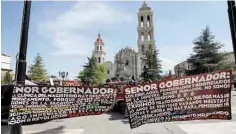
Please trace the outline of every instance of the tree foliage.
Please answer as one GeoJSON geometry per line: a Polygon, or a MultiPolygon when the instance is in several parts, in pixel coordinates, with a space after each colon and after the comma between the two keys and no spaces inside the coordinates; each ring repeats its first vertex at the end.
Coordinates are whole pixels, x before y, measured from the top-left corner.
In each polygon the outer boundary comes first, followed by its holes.
{"type": "Polygon", "coordinates": [[[105,69],[106,71],[105,65],[103,64],[97,64],[97,65],[94,78],[95,80],[95,84],[99,85],[104,83],[105,81],[106,73],[105,69]]]}
{"type": "Polygon", "coordinates": [[[218,69],[219,65],[218,63],[223,60],[224,55],[222,55],[219,51],[219,49],[223,47],[223,46],[224,45],[219,42],[215,41],[215,36],[210,32],[210,28],[207,26],[202,32],[200,36],[193,41],[194,46],[193,50],[195,54],[192,54],[188,60],[189,63],[192,63],[193,67],[193,69],[191,70],[187,70],[187,75],[190,75],[204,73],[214,71],[218,69]]]}
{"type": "Polygon", "coordinates": [[[149,69],[145,66],[144,65],[143,71],[141,75],[142,81],[145,81],[143,82],[149,81],[148,70],[149,69]]]}
{"type": "Polygon", "coordinates": [[[88,58],[88,62],[84,67],[82,71],[80,72],[78,77],[84,85],[85,84],[95,86],[105,83],[105,74],[106,76],[105,69],[105,65],[103,64],[98,64],[97,65],[96,60],[94,56],[90,57],[92,58],[88,58]]]}
{"type": "Polygon", "coordinates": [[[39,53],[38,53],[36,57],[35,58],[34,62],[29,67],[28,73],[30,78],[32,79],[30,80],[39,81],[43,81],[48,79],[47,71],[44,66],[42,57],[41,57],[39,53]]]}
{"type": "Polygon", "coordinates": [[[158,57],[159,53],[158,54],[158,50],[157,50],[153,47],[154,46],[150,44],[145,56],[146,56],[148,69],[147,67],[144,67],[143,72],[141,75],[141,76],[143,80],[144,81],[148,81],[149,79],[153,81],[160,79],[161,77],[160,73],[162,73],[161,68],[161,61],[158,57]]]}
{"type": "Polygon", "coordinates": [[[1,81],[1,84],[8,84],[12,82],[12,77],[10,73],[11,72],[6,72],[6,73],[3,77],[1,81]]]}
{"type": "Polygon", "coordinates": [[[78,78],[80,79],[81,83],[86,83],[86,81],[85,72],[86,72],[84,68],[83,70],[79,72],[79,74],[78,78]]]}
{"type": "Polygon", "coordinates": [[[223,55],[221,56],[224,57],[224,60],[220,61],[218,64],[217,68],[215,69],[219,70],[230,69],[234,68],[234,61],[233,63],[229,62],[227,62],[227,58],[231,58],[227,56],[229,56],[234,53],[230,52],[224,52],[219,54],[223,55]]]}
{"type": "Polygon", "coordinates": [[[217,70],[219,70],[232,69],[233,67],[233,65],[229,63],[219,63],[217,67],[217,70]]]}

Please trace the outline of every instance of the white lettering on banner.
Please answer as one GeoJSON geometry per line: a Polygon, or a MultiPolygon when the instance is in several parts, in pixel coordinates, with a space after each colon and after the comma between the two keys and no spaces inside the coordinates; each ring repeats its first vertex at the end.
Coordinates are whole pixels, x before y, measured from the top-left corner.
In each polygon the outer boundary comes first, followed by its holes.
{"type": "Polygon", "coordinates": [[[32,94],[36,93],[39,93],[39,88],[37,87],[15,87],[15,93],[34,93],[32,94]]]}
{"type": "Polygon", "coordinates": [[[197,75],[199,76],[194,76],[190,78],[183,78],[175,80],[165,82],[161,82],[159,85],[159,88],[169,88],[175,86],[180,86],[192,84],[196,83],[209,81],[216,80],[226,79],[227,78],[226,73],[227,72],[218,72],[218,73],[203,75],[201,76],[197,75]]]}
{"type": "MultiPolygon", "coordinates": [[[[8,124],[10,125],[28,122],[29,123],[34,123],[35,121],[50,120],[54,119],[76,117],[81,116],[96,115],[101,114],[110,110],[115,103],[116,93],[117,89],[110,87],[81,87],[83,86],[77,87],[43,86],[16,86],[13,92],[11,104],[11,107],[9,111],[9,120],[8,124]]],[[[147,88],[144,89],[147,90],[147,88]]]]}
{"type": "Polygon", "coordinates": [[[192,76],[188,76],[176,79],[164,80],[157,81],[156,83],[147,83],[141,86],[134,86],[125,88],[125,100],[126,102],[130,120],[130,127],[135,128],[139,126],[147,123],[151,123],[173,121],[183,120],[202,119],[231,119],[230,110],[230,95],[232,79],[232,73],[231,69],[226,71],[221,71],[205,74],[201,74],[192,76]],[[151,88],[151,84],[156,88],[151,88]]]}
{"type": "MultiPolygon", "coordinates": [[[[41,91],[43,94],[49,93],[52,94],[57,93],[72,94],[76,94],[80,93],[85,94],[83,93],[88,94],[111,94],[116,92],[116,90],[112,88],[92,88],[76,87],[43,87],[42,86],[41,91]]],[[[35,93],[39,93],[39,88],[37,87],[16,87],[16,92],[14,93],[30,93],[34,94],[35,93]]],[[[145,91],[150,89],[146,89],[149,87],[145,87],[145,91]]]]}
{"type": "Polygon", "coordinates": [[[146,91],[155,90],[157,89],[157,84],[150,84],[152,85],[139,86],[128,88],[125,89],[125,93],[128,94],[133,94],[146,91]]]}

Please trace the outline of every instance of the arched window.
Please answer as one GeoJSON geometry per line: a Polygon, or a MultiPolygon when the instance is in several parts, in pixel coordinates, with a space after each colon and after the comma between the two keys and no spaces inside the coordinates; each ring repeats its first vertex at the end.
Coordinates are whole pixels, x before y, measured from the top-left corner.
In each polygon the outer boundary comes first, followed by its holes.
{"type": "Polygon", "coordinates": [[[143,16],[141,16],[141,21],[143,21],[143,16]]]}
{"type": "Polygon", "coordinates": [[[100,46],[100,51],[102,51],[102,46],[100,46]]]}
{"type": "Polygon", "coordinates": [[[141,45],[141,52],[144,53],[144,45],[141,45]]]}
{"type": "Polygon", "coordinates": [[[143,43],[144,39],[144,35],[141,35],[141,40],[143,43]]]}
{"type": "Polygon", "coordinates": [[[148,14],[147,19],[149,22],[150,20],[150,16],[148,14]]]}
{"type": "Polygon", "coordinates": [[[150,16],[148,14],[147,19],[147,27],[151,26],[150,25],[150,16]]]}
{"type": "Polygon", "coordinates": [[[141,16],[141,17],[141,26],[142,28],[144,23],[143,16],[141,16]]]}
{"type": "Polygon", "coordinates": [[[102,62],[101,61],[101,58],[99,56],[98,58],[98,63],[102,62]]]}
{"type": "Polygon", "coordinates": [[[97,46],[97,51],[99,51],[99,46],[97,46]]]}
{"type": "Polygon", "coordinates": [[[107,74],[111,73],[109,72],[111,71],[107,70],[107,74]]]}
{"type": "Polygon", "coordinates": [[[126,59],[125,65],[129,66],[127,65],[129,65],[129,61],[127,60],[126,59]]]}

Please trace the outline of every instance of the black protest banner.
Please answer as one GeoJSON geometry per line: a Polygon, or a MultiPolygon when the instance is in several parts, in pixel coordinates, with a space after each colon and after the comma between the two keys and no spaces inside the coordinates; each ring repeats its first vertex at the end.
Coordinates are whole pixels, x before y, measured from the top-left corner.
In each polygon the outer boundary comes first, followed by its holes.
{"type": "Polygon", "coordinates": [[[82,116],[93,115],[98,115],[103,113],[111,109],[115,102],[116,93],[116,89],[111,87],[66,87],[44,86],[16,86],[13,91],[11,105],[9,115],[9,120],[8,124],[10,125],[22,123],[36,123],[42,121],[46,121],[54,119],[66,118],[82,116]]]}
{"type": "Polygon", "coordinates": [[[212,73],[189,76],[176,79],[165,80],[147,84],[135,86],[129,86],[125,87],[125,98],[128,110],[130,125],[131,128],[135,128],[141,125],[151,123],[163,122],[174,121],[187,120],[210,119],[231,119],[231,96],[232,74],[232,70],[225,70],[212,73]]]}

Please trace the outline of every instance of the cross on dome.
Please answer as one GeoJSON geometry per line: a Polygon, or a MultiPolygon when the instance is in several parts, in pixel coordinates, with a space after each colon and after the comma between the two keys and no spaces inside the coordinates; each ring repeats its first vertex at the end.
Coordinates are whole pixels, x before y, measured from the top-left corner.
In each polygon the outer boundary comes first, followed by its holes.
{"type": "Polygon", "coordinates": [[[99,29],[98,36],[99,38],[100,36],[100,31],[99,29]]]}
{"type": "Polygon", "coordinates": [[[100,31],[99,29],[98,35],[97,42],[103,42],[101,36],[100,31]]]}
{"type": "Polygon", "coordinates": [[[142,7],[146,8],[144,7],[147,7],[147,4],[145,0],[144,0],[142,6],[142,7]]]}

